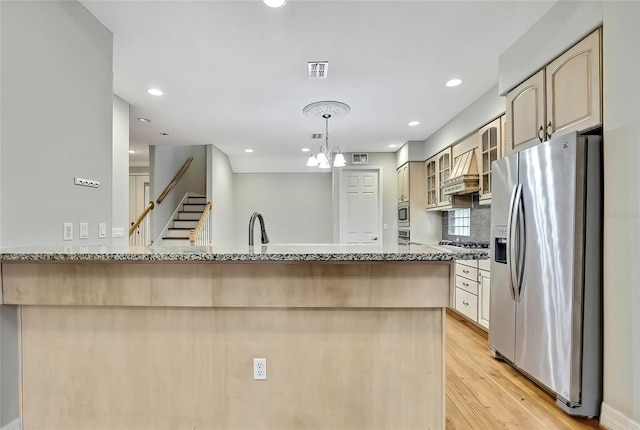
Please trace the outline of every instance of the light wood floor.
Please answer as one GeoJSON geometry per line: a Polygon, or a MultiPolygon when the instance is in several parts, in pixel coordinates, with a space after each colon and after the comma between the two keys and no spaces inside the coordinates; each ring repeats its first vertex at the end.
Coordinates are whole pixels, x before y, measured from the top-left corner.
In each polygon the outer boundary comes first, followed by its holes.
{"type": "Polygon", "coordinates": [[[567,415],[554,404],[555,400],[507,364],[491,357],[486,334],[481,334],[479,330],[450,311],[447,316],[446,349],[446,381],[447,401],[446,406],[447,430],[527,429],[536,430],[546,429],[599,429],[598,420],[575,419],[567,415]]]}

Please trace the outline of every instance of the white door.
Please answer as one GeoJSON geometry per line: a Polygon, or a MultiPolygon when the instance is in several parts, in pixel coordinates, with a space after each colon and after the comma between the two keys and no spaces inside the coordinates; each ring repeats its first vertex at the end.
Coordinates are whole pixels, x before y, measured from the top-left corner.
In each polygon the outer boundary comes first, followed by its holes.
{"type": "Polygon", "coordinates": [[[381,245],[382,239],[381,232],[381,205],[379,185],[379,171],[372,169],[349,169],[342,171],[341,180],[341,243],[354,244],[381,245]]]}

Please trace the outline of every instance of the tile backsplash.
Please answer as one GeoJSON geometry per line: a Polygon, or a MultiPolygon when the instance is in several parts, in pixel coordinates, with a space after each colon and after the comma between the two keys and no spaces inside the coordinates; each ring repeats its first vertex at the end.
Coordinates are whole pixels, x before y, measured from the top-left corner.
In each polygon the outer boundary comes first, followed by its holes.
{"type": "Polygon", "coordinates": [[[448,240],[455,241],[458,239],[461,241],[490,242],[491,209],[491,205],[479,205],[479,198],[478,194],[473,194],[473,204],[470,212],[471,236],[466,236],[448,235],[448,226],[449,220],[448,213],[443,213],[442,220],[442,240],[448,240]]]}

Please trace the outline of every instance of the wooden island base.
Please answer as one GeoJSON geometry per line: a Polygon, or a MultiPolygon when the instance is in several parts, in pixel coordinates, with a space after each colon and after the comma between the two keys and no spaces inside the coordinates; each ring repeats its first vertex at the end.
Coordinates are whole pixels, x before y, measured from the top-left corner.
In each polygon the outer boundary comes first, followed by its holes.
{"type": "Polygon", "coordinates": [[[309,429],[444,429],[444,309],[448,302],[450,262],[439,262],[386,262],[204,263],[57,262],[53,263],[9,262],[2,263],[4,303],[21,305],[22,429],[309,429]],[[267,381],[253,381],[253,358],[267,358],[267,381]]]}

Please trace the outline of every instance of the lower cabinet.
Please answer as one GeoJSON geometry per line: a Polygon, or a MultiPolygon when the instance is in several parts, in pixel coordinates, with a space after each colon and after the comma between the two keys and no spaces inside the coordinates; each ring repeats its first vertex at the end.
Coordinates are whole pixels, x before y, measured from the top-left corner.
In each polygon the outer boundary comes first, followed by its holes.
{"type": "Polygon", "coordinates": [[[456,311],[475,323],[486,329],[489,328],[490,281],[489,260],[455,260],[455,278],[453,282],[454,292],[451,305],[456,311]]]}

